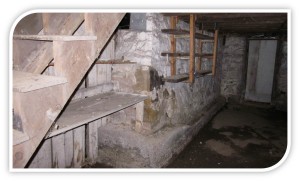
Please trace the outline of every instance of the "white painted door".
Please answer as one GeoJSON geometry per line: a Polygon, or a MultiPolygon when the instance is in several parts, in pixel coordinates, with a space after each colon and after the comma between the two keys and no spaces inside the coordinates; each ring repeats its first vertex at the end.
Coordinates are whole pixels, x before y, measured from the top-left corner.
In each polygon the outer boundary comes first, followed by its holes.
{"type": "Polygon", "coordinates": [[[263,102],[270,103],[271,99],[273,83],[274,71],[276,54],[277,46],[277,40],[250,40],[249,43],[248,64],[247,73],[247,78],[245,98],[247,100],[259,102],[263,102]]]}

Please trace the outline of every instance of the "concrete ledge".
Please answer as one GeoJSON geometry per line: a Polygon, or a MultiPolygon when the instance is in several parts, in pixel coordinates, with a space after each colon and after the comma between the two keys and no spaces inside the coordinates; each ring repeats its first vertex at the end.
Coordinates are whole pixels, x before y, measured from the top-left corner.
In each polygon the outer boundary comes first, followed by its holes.
{"type": "Polygon", "coordinates": [[[204,109],[199,115],[199,119],[191,125],[181,125],[166,127],[155,133],[150,135],[142,135],[136,132],[131,128],[129,126],[108,124],[107,126],[101,127],[99,128],[98,133],[99,143],[98,162],[107,164],[117,168],[142,168],[146,167],[155,168],[160,168],[166,166],[171,160],[175,156],[182,151],[185,147],[199,131],[225,104],[225,98],[218,98],[211,104],[204,109]]]}

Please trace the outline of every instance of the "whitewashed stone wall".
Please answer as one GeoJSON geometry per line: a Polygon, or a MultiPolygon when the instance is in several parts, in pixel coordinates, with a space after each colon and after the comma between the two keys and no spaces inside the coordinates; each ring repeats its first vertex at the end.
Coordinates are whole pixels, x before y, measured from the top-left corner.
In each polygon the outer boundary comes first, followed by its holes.
{"type": "MultiPolygon", "coordinates": [[[[191,85],[187,83],[165,83],[152,89],[146,90],[149,92],[143,94],[151,95],[151,100],[146,101],[145,107],[145,122],[150,121],[153,131],[158,130],[166,125],[189,124],[195,121],[200,117],[199,113],[205,106],[209,104],[219,96],[220,92],[220,72],[218,68],[216,77],[209,75],[195,79],[195,83],[191,85]]],[[[167,57],[162,57],[160,52],[166,52],[170,51],[170,42],[169,35],[161,33],[161,29],[170,28],[169,18],[165,17],[158,13],[145,13],[146,23],[145,31],[137,30],[120,30],[117,32],[116,43],[116,59],[123,59],[132,61],[145,66],[149,66],[150,69],[156,72],[158,76],[165,77],[170,75],[170,63],[167,59],[167,57]]],[[[177,52],[189,52],[189,39],[177,39],[176,46],[177,52]]],[[[183,60],[177,59],[176,64],[177,74],[183,73],[187,73],[189,68],[188,60],[183,60]]],[[[205,44],[202,50],[206,53],[212,53],[213,44],[205,44]]],[[[179,21],[177,25],[179,29],[189,29],[189,24],[182,21],[179,21]]],[[[202,65],[203,69],[211,69],[211,60],[205,60],[204,58],[202,65]]],[[[134,80],[137,78],[132,75],[132,78],[127,80],[134,80]]],[[[196,53],[198,46],[198,40],[196,40],[196,53]]],[[[114,80],[114,69],[112,74],[114,80]]],[[[131,91],[136,92],[136,90],[131,91]]]]}
{"type": "Polygon", "coordinates": [[[221,86],[221,94],[225,96],[226,97],[238,96],[239,97],[243,94],[243,90],[245,86],[245,74],[242,73],[246,71],[246,37],[242,36],[232,35],[227,35],[226,38],[225,46],[222,47],[223,49],[222,65],[221,86]]]}

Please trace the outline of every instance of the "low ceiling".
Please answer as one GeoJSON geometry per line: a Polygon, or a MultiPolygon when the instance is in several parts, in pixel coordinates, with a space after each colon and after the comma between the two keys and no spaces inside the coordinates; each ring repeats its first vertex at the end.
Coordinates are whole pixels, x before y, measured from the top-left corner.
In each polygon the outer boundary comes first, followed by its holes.
{"type": "MultiPolygon", "coordinates": [[[[287,34],[287,13],[192,13],[196,15],[196,26],[200,29],[211,31],[215,29],[216,26],[221,32],[226,33],[274,33],[287,34]]],[[[163,15],[168,16],[177,16],[181,20],[186,21],[184,22],[189,22],[189,15],[191,14],[185,13],[162,13],[163,15]]]]}

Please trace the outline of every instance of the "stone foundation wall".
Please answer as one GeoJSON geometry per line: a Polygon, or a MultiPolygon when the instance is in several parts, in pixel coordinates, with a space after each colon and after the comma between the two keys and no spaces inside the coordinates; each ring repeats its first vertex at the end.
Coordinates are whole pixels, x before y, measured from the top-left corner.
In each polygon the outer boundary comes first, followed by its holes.
{"type": "MultiPolygon", "coordinates": [[[[166,126],[182,124],[191,124],[200,117],[199,111],[214,100],[220,95],[220,70],[218,67],[216,76],[207,75],[203,77],[196,78],[194,84],[182,83],[163,83],[162,78],[170,75],[170,61],[167,60],[167,57],[162,57],[160,52],[166,52],[170,51],[170,42],[169,35],[161,33],[161,29],[169,28],[169,18],[165,17],[158,13],[146,13],[145,16],[138,14],[139,17],[146,17],[146,22],[145,27],[138,26],[139,30],[130,29],[131,30],[118,30],[116,38],[116,58],[127,60],[138,63],[139,67],[128,66],[124,69],[124,65],[120,65],[121,68],[113,67],[112,80],[115,80],[119,90],[122,90],[149,95],[149,99],[145,101],[145,110],[144,121],[146,126],[154,132],[166,126]]],[[[176,48],[178,52],[189,52],[189,39],[177,39],[176,48]]],[[[188,60],[181,60],[178,58],[176,64],[177,74],[188,72],[189,67],[188,60]]],[[[203,51],[206,53],[212,53],[213,44],[204,44],[203,51]]],[[[189,25],[185,22],[179,21],[177,25],[179,29],[189,29],[189,25]]],[[[211,60],[203,60],[202,67],[205,69],[211,69],[211,60]]],[[[198,45],[198,39],[195,44],[198,45]]]]}
{"type": "Polygon", "coordinates": [[[246,41],[246,37],[244,36],[230,35],[226,35],[225,41],[225,45],[222,45],[222,49],[223,55],[222,59],[221,84],[221,94],[227,98],[232,97],[237,97],[238,99],[244,95],[246,80],[246,78],[244,72],[246,72],[246,56],[247,52],[246,41]]]}

